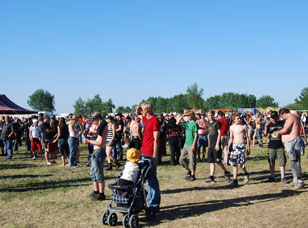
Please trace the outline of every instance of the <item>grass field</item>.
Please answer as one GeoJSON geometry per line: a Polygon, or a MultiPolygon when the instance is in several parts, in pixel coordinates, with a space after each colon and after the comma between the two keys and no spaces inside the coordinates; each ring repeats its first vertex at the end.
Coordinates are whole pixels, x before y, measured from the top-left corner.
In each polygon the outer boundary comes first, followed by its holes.
{"type": "MultiPolygon", "coordinates": [[[[274,183],[267,183],[268,174],[267,149],[253,148],[252,153],[247,163],[247,168],[250,173],[250,182],[246,185],[242,185],[243,176],[239,175],[240,188],[226,189],[227,182],[224,180],[222,171],[217,168],[216,175],[217,184],[205,184],[204,180],[209,176],[209,163],[198,163],[196,176],[197,180],[193,182],[184,181],[185,170],[180,166],[172,167],[168,165],[169,157],[165,155],[163,164],[158,167],[158,176],[162,194],[161,211],[153,222],[148,222],[143,212],[139,215],[141,227],[308,227],[306,219],[306,210],[308,203],[308,194],[306,186],[300,190],[295,190],[291,187],[278,182],[274,183]]],[[[58,164],[48,168],[42,160],[31,160],[29,152],[22,149],[16,153],[12,161],[4,161],[4,157],[0,157],[0,227],[21,228],[52,227],[104,227],[101,223],[101,216],[108,206],[109,200],[101,202],[91,201],[87,196],[92,190],[92,185],[89,176],[89,167],[86,166],[87,152],[86,145],[81,145],[81,163],[82,167],[75,169],[60,166],[61,161],[58,157],[58,164]]],[[[106,181],[106,186],[114,181],[119,171],[105,171],[106,181]]],[[[302,157],[302,166],[307,185],[308,161],[302,157]]],[[[288,162],[286,174],[288,181],[292,181],[292,177],[288,162]]],[[[118,215],[118,227],[121,227],[122,216],[118,215]]],[[[106,193],[108,200],[111,191],[106,187],[106,193]]],[[[281,176],[278,171],[277,177],[281,176]]]]}

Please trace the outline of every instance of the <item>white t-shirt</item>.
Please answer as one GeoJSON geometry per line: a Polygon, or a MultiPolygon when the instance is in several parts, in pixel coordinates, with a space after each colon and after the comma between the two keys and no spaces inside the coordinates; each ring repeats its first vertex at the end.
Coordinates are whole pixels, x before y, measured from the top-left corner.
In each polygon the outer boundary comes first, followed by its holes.
{"type": "Polygon", "coordinates": [[[136,183],[139,171],[139,167],[137,163],[132,163],[134,162],[127,161],[125,165],[125,166],[122,176],[119,178],[124,179],[129,181],[133,181],[131,182],[136,183]]]}
{"type": "Polygon", "coordinates": [[[40,138],[40,127],[38,126],[31,125],[30,129],[29,130],[31,133],[32,138],[40,138]]]}

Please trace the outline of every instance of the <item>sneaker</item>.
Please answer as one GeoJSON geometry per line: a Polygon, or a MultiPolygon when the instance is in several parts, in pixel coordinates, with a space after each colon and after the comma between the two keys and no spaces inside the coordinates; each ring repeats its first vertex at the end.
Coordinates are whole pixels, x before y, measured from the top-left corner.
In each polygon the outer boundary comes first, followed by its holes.
{"type": "Polygon", "coordinates": [[[91,197],[91,200],[94,201],[99,201],[106,200],[106,198],[103,192],[102,194],[98,193],[98,194],[97,194],[93,197],[91,197]]]}
{"type": "Polygon", "coordinates": [[[188,171],[185,177],[185,181],[186,179],[187,181],[191,179],[191,171],[188,171]]]}
{"type": "Polygon", "coordinates": [[[244,182],[242,183],[247,184],[248,183],[250,179],[248,175],[244,175],[244,182]]]}
{"type": "Polygon", "coordinates": [[[232,180],[232,182],[227,186],[230,188],[238,187],[238,181],[236,180],[232,180]]]}
{"type": "Polygon", "coordinates": [[[268,182],[276,182],[275,178],[271,176],[270,176],[267,181],[268,182]]]}
{"type": "Polygon", "coordinates": [[[190,181],[192,181],[196,180],[195,175],[191,175],[190,181]]]}
{"type": "Polygon", "coordinates": [[[228,171],[227,170],[224,176],[226,181],[229,182],[230,182],[231,178],[230,176],[231,176],[230,172],[228,171]]]}
{"type": "Polygon", "coordinates": [[[32,160],[36,160],[36,157],[34,156],[33,155],[32,160]]]}
{"type": "Polygon", "coordinates": [[[289,184],[288,183],[285,177],[283,178],[281,178],[281,183],[285,184],[289,184]]]}
{"type": "Polygon", "coordinates": [[[299,182],[295,185],[294,189],[300,189],[304,187],[304,182],[299,182]]]}
{"type": "Polygon", "coordinates": [[[205,180],[204,183],[215,183],[215,180],[211,178],[209,178],[205,180]]]}
{"type": "Polygon", "coordinates": [[[46,163],[47,166],[51,166],[53,164],[49,162],[46,163]]]}

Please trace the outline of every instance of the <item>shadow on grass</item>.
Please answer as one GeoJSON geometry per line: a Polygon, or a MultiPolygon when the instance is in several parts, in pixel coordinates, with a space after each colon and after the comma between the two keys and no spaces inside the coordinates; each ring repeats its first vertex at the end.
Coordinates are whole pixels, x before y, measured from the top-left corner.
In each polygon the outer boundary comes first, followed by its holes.
{"type": "Polygon", "coordinates": [[[161,209],[161,213],[156,216],[155,220],[148,224],[146,218],[142,218],[141,221],[147,223],[147,226],[153,226],[178,219],[198,216],[205,213],[210,212],[221,210],[232,207],[239,207],[248,206],[280,199],[286,198],[291,196],[298,195],[307,191],[282,190],[282,193],[264,194],[231,199],[221,200],[215,200],[195,203],[181,204],[163,207],[161,209]]]}
{"type": "Polygon", "coordinates": [[[2,163],[0,166],[0,170],[13,169],[17,169],[30,168],[37,167],[37,165],[31,164],[8,164],[10,163],[4,164],[2,163]]]}
{"type": "Polygon", "coordinates": [[[48,177],[52,176],[51,174],[39,175],[34,175],[28,174],[28,175],[26,174],[24,175],[14,175],[0,176],[0,179],[6,179],[11,178],[15,179],[16,177],[16,179],[21,178],[33,178],[44,177],[48,177]]]}
{"type": "MultiPolygon", "coordinates": [[[[64,188],[68,188],[82,186],[87,186],[91,184],[90,176],[86,178],[81,178],[64,180],[54,181],[53,180],[49,181],[31,182],[24,184],[19,184],[15,186],[11,186],[5,187],[0,188],[0,192],[22,192],[35,191],[53,189],[64,188]]],[[[108,177],[104,179],[109,179],[108,177]]]]}

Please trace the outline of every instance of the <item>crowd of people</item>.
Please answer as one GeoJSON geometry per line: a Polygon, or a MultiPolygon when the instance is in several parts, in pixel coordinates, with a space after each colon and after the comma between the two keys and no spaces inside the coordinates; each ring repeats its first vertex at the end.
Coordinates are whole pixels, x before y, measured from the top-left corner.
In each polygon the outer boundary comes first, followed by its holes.
{"type": "MultiPolygon", "coordinates": [[[[136,108],[136,113],[124,115],[118,113],[104,117],[103,115],[97,112],[90,115],[75,115],[71,114],[66,117],[56,117],[41,114],[27,118],[20,119],[16,117],[4,116],[0,117],[0,145],[2,154],[6,160],[11,160],[24,140],[32,160],[39,158],[43,160],[48,167],[56,163],[58,153],[61,157],[61,167],[79,168],[79,145],[83,143],[88,144],[88,164],[94,190],[90,197],[94,200],[105,200],[104,189],[104,161],[107,157],[107,166],[105,170],[119,169],[123,160],[123,149],[134,148],[143,155],[152,156],[154,165],[147,181],[148,203],[159,211],[160,193],[155,164],[162,164],[162,158],[166,153],[166,146],[170,147],[170,166],[181,165],[186,169],[185,180],[190,181],[196,180],[196,171],[197,163],[207,161],[210,165],[210,171],[205,183],[215,183],[215,170],[217,165],[224,172],[225,178],[231,188],[238,186],[238,166],[244,172],[244,184],[249,182],[249,168],[245,164],[252,147],[263,147],[266,139],[268,144],[269,182],[275,182],[275,162],[277,158],[280,168],[281,182],[286,184],[285,169],[288,154],[293,177],[294,188],[301,188],[305,185],[302,179],[301,160],[307,140],[306,136],[308,119],[307,114],[298,112],[292,113],[287,109],[280,109],[279,113],[275,111],[254,114],[250,113],[227,113],[210,111],[206,113],[195,113],[189,110],[182,115],[178,114],[161,114],[155,115],[151,103],[144,102],[136,108]],[[234,174],[231,182],[231,171],[234,174]],[[230,171],[228,166],[232,167],[230,171]]],[[[127,178],[131,180],[135,178],[127,178]]]]}

